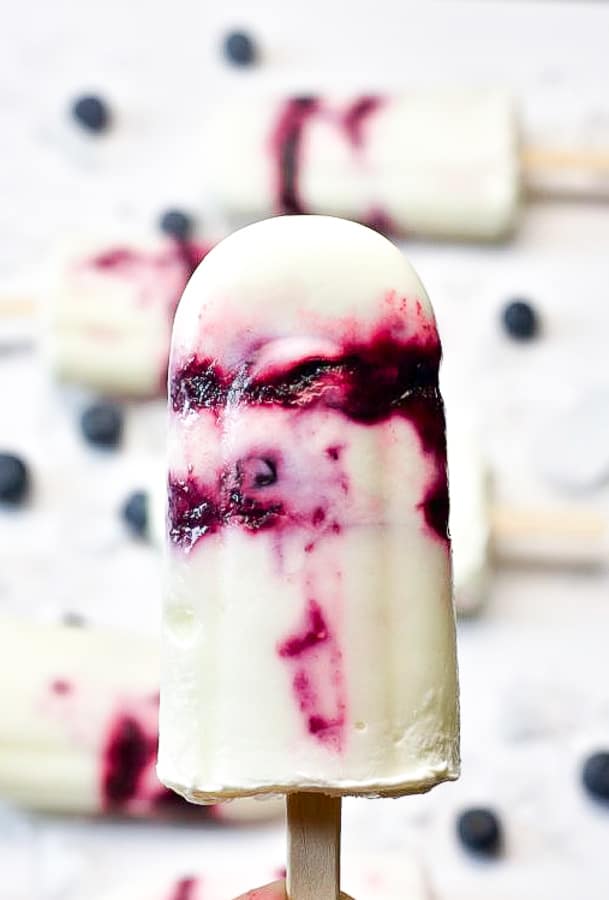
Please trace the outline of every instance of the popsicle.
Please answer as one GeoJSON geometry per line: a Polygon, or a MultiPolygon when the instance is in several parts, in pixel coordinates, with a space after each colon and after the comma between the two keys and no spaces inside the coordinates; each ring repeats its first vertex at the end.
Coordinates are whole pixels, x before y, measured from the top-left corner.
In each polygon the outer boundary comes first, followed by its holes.
{"type": "Polygon", "coordinates": [[[190,274],[207,251],[208,247],[187,242],[154,241],[146,243],[129,242],[113,246],[99,242],[82,243],[59,254],[50,277],[50,285],[43,298],[46,350],[52,369],[60,379],[93,388],[104,393],[138,397],[161,394],[165,386],[171,325],[175,308],[190,274]]]}
{"type": "Polygon", "coordinates": [[[448,415],[448,457],[451,480],[450,530],[453,553],[453,574],[456,609],[460,615],[469,615],[478,612],[488,598],[494,569],[499,564],[543,566],[550,569],[573,567],[595,569],[609,564],[609,525],[606,515],[590,504],[581,502],[528,504],[502,501],[496,496],[489,466],[473,433],[462,427],[448,415]]]}
{"type": "MultiPolygon", "coordinates": [[[[96,628],[27,622],[5,618],[0,621],[0,799],[21,807],[62,813],[107,814],[145,817],[188,816],[193,810],[159,783],[154,772],[158,718],[158,646],[155,640],[96,628]]],[[[214,819],[239,822],[278,814],[277,803],[239,802],[211,808],[210,814],[214,819]]]]}
{"type": "Polygon", "coordinates": [[[453,585],[456,610],[459,615],[469,615],[477,613],[488,599],[492,574],[491,555],[492,548],[491,519],[491,479],[477,443],[467,431],[459,428],[450,416],[450,407],[448,404],[448,460],[450,476],[451,496],[449,529],[451,537],[453,568],[453,585]]]}
{"type": "Polygon", "coordinates": [[[606,198],[608,193],[609,157],[606,134],[593,135],[574,120],[572,109],[531,132],[531,121],[520,119],[514,99],[499,89],[458,90],[410,90],[401,94],[322,95],[226,99],[209,119],[205,132],[207,192],[227,216],[242,223],[273,213],[329,213],[348,216],[395,235],[484,240],[495,240],[509,235],[518,224],[520,200],[529,196],[606,198]]]}
{"type": "Polygon", "coordinates": [[[225,102],[209,120],[205,136],[208,189],[219,207],[234,221],[247,222],[275,213],[325,213],[353,218],[392,234],[487,239],[497,239],[509,233],[516,225],[520,191],[520,168],[516,111],[512,99],[502,91],[448,91],[382,95],[243,98],[225,102]]]}
{"type": "Polygon", "coordinates": [[[454,621],[451,593],[444,414],[437,381],[441,350],[431,307],[421,282],[398,249],[377,232],[346,220],[317,216],[283,216],[238,231],[212,250],[191,280],[175,315],[170,366],[168,537],[163,637],[158,775],[162,782],[195,803],[268,793],[293,794],[292,816],[305,817],[314,807],[303,794],[394,796],[424,791],[458,775],[458,716],[454,621]]]}

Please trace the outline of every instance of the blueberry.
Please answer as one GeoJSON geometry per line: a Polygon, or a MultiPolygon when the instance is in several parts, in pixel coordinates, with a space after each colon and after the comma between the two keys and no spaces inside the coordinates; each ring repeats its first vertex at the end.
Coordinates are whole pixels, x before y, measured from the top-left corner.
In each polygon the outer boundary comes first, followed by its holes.
{"type": "Polygon", "coordinates": [[[141,537],[147,537],[148,521],[148,513],[149,499],[147,493],[143,491],[134,491],[126,500],[122,507],[121,514],[129,530],[134,536],[141,537]]]}
{"type": "Polygon", "coordinates": [[[163,213],[160,219],[159,224],[162,231],[166,234],[179,240],[186,240],[190,238],[193,228],[193,218],[183,211],[176,209],[170,209],[163,213]]]}
{"type": "Polygon", "coordinates": [[[90,95],[86,95],[78,98],[72,103],[72,114],[75,120],[84,128],[92,132],[97,133],[104,131],[108,127],[110,120],[110,115],[108,107],[104,100],[98,96],[90,95]]]}
{"type": "Polygon", "coordinates": [[[253,64],[256,60],[257,53],[256,46],[252,38],[245,32],[236,31],[228,34],[224,40],[224,54],[228,61],[239,66],[248,66],[253,64]]]}
{"type": "Polygon", "coordinates": [[[272,459],[265,457],[251,456],[240,460],[237,464],[237,471],[236,475],[239,487],[247,492],[253,489],[269,487],[277,482],[277,465],[272,459]]]}
{"type": "Polygon", "coordinates": [[[88,442],[94,445],[107,448],[112,448],[118,445],[122,436],[123,424],[123,414],[120,408],[114,404],[108,403],[98,403],[86,408],[81,417],[81,428],[83,435],[88,442]]]}
{"type": "Polygon", "coordinates": [[[16,506],[23,502],[28,492],[29,486],[29,471],[23,460],[13,454],[7,453],[0,453],[0,502],[16,506]]]}
{"type": "Polygon", "coordinates": [[[293,97],[292,101],[293,105],[303,109],[308,109],[314,106],[318,103],[319,99],[318,95],[299,95],[293,97]]]}
{"type": "Polygon", "coordinates": [[[494,856],[498,854],[501,844],[501,826],[498,818],[494,812],[488,809],[480,808],[473,808],[465,811],[460,814],[457,821],[457,832],[462,844],[470,850],[485,856],[494,856]]]}
{"type": "Polygon", "coordinates": [[[265,458],[260,460],[259,470],[255,474],[254,481],[256,487],[266,487],[274,484],[277,480],[277,471],[275,463],[271,459],[265,458]]]}
{"type": "Polygon", "coordinates": [[[512,337],[519,340],[527,340],[533,338],[538,333],[539,327],[538,317],[534,309],[527,301],[520,299],[515,299],[507,304],[503,309],[502,318],[504,326],[508,334],[512,337]]]}
{"type": "Polygon", "coordinates": [[[70,611],[64,614],[62,618],[62,624],[69,627],[73,627],[77,628],[84,627],[86,623],[85,619],[78,613],[70,611]]]}
{"type": "Polygon", "coordinates": [[[605,801],[609,800],[609,752],[604,751],[593,754],[587,758],[584,764],[582,772],[582,780],[585,787],[590,794],[594,797],[605,801]]]}

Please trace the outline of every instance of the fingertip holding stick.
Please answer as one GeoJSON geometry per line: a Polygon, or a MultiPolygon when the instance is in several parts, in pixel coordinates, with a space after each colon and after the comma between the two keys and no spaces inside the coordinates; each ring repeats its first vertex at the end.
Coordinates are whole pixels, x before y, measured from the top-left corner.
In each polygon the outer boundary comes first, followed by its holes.
{"type": "Polygon", "coordinates": [[[340,843],[341,821],[341,798],[317,793],[298,792],[287,796],[288,850],[287,881],[287,900],[340,900],[340,843]]]}

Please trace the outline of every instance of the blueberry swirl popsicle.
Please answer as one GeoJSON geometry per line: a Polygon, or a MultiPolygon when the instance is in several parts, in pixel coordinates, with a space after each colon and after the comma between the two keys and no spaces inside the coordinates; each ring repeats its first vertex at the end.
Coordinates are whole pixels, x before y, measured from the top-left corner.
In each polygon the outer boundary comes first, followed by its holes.
{"type": "Polygon", "coordinates": [[[84,241],[72,248],[66,247],[58,256],[50,274],[50,285],[44,297],[45,352],[51,369],[60,380],[85,386],[114,396],[141,398],[153,397],[165,390],[170,335],[173,316],[177,303],[192,272],[207,252],[208,246],[189,242],[133,242],[110,245],[94,241],[84,241]]]}
{"type": "Polygon", "coordinates": [[[441,349],[431,306],[418,277],[398,249],[376,231],[345,220],[318,216],[288,216],[265,220],[234,233],[209,253],[188,284],[175,318],[170,362],[168,526],[158,773],[163,782],[193,802],[208,803],[235,797],[270,793],[391,796],[422,792],[459,774],[458,707],[449,538],[445,429],[438,377],[441,349]]]}
{"type": "Polygon", "coordinates": [[[280,803],[262,804],[252,800],[201,808],[193,807],[159,783],[154,771],[158,733],[158,645],[146,636],[123,633],[89,625],[78,627],[0,617],[0,804],[8,803],[21,808],[54,813],[171,820],[186,816],[193,823],[216,821],[239,824],[279,814],[280,803]]]}
{"type": "Polygon", "coordinates": [[[516,111],[511,98],[501,91],[484,89],[475,91],[407,91],[402,94],[323,95],[279,98],[270,96],[235,98],[221,104],[207,125],[205,137],[208,190],[221,210],[233,221],[243,223],[274,213],[321,213],[344,216],[371,225],[386,234],[496,241],[507,236],[517,225],[521,190],[521,166],[516,111]]]}

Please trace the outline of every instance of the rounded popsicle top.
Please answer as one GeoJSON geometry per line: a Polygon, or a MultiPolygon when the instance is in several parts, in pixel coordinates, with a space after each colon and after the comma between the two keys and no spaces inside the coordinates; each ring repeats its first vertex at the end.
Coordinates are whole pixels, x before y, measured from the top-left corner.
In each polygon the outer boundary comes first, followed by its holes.
{"type": "Polygon", "coordinates": [[[373,230],[347,220],[323,216],[282,216],[263,221],[239,230],[216,246],[194,273],[180,303],[174,323],[172,350],[172,370],[180,368],[197,356],[231,369],[248,361],[256,374],[289,361],[340,357],[346,345],[368,343],[381,331],[386,338],[423,345],[438,343],[430,301],[415,271],[395,245],[373,230]]]}

